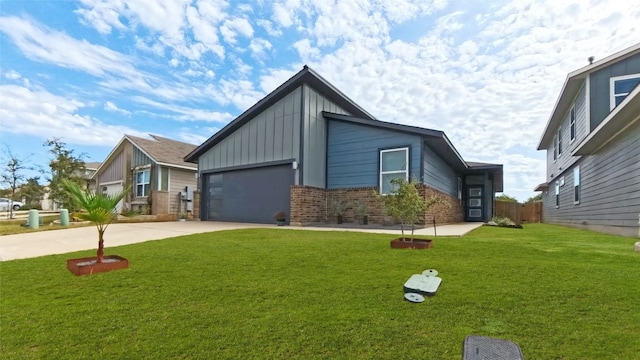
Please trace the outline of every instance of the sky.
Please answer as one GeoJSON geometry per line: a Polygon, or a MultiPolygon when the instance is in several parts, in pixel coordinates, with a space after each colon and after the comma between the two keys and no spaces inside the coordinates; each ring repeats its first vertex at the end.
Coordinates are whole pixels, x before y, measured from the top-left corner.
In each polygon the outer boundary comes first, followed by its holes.
{"type": "Polygon", "coordinates": [[[198,145],[308,64],[308,65],[377,119],[444,131],[465,160],[504,164],[504,193],[523,201],[534,195],[534,186],[545,181],[545,154],[536,147],[568,73],[587,65],[589,55],[600,59],[640,42],[640,2],[625,0],[594,1],[578,0],[457,1],[441,0],[286,0],[282,1],[188,0],[104,0],[58,1],[0,0],[0,144],[4,154],[8,149],[17,157],[46,168],[49,157],[44,141],[58,137],[76,154],[86,154],[85,161],[102,161],[125,134],[145,137],[154,134],[198,145]]]}

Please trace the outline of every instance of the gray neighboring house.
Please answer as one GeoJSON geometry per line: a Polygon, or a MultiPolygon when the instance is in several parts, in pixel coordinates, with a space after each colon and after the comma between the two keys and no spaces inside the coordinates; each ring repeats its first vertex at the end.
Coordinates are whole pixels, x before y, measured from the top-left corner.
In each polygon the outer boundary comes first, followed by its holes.
{"type": "Polygon", "coordinates": [[[543,191],[543,216],[544,222],[633,237],[640,237],[640,85],[640,43],[568,74],[566,80],[538,146],[538,150],[547,150],[547,181],[537,187],[535,191],[543,191]]]}
{"type": "Polygon", "coordinates": [[[355,221],[355,202],[366,204],[370,222],[377,223],[383,222],[384,210],[375,193],[388,193],[392,178],[416,179],[420,182],[420,194],[425,197],[438,196],[444,204],[421,216],[421,221],[430,223],[435,215],[437,222],[486,221],[492,218],[495,192],[501,192],[503,185],[502,164],[467,163],[458,153],[444,133],[440,131],[379,121],[311,69],[306,67],[228,124],[185,157],[186,161],[199,164],[201,220],[209,220],[271,223],[275,212],[283,211],[289,214],[287,222],[303,225],[331,221],[333,201],[342,201],[345,222],[355,221]]]}
{"type": "Polygon", "coordinates": [[[194,191],[197,184],[197,165],[183,161],[183,157],[195,149],[194,145],[150,134],[150,140],[130,135],[125,135],[93,174],[93,180],[97,186],[98,191],[105,193],[116,193],[123,190],[126,186],[131,186],[131,192],[120,205],[120,211],[131,210],[136,210],[155,215],[170,214],[174,215],[187,210],[187,202],[183,201],[181,197],[188,187],[194,191]]]}

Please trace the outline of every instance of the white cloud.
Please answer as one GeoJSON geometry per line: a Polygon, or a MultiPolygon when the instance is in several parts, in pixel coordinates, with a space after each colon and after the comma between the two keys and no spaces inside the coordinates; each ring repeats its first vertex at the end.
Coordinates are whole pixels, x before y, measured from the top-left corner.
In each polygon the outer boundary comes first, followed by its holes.
{"type": "Polygon", "coordinates": [[[13,16],[7,17],[0,17],[0,30],[13,40],[15,44],[22,52],[26,56],[37,61],[53,63],[58,66],[79,70],[97,76],[103,76],[107,74],[113,74],[134,76],[136,72],[129,57],[105,47],[91,44],[86,41],[77,40],[63,33],[55,31],[29,20],[13,16]]]}
{"type": "Polygon", "coordinates": [[[64,138],[66,141],[77,144],[96,145],[111,145],[119,140],[124,133],[140,135],[139,131],[124,126],[110,125],[90,116],[81,114],[80,110],[85,107],[84,103],[75,99],[59,96],[40,89],[30,89],[25,87],[13,85],[1,85],[0,90],[0,98],[4,104],[0,109],[0,116],[3,120],[3,131],[16,134],[22,134],[44,139],[54,137],[64,138]]]}
{"type": "Polygon", "coordinates": [[[246,18],[234,18],[232,19],[225,20],[220,29],[222,35],[226,42],[230,44],[234,44],[237,42],[236,37],[238,35],[243,36],[249,38],[253,36],[254,32],[253,28],[249,22],[246,18]]]}
{"type": "Polygon", "coordinates": [[[4,77],[11,80],[17,80],[21,78],[21,76],[17,71],[13,70],[10,70],[4,73],[4,77]]]}
{"type": "Polygon", "coordinates": [[[268,40],[259,38],[253,38],[249,46],[253,56],[260,59],[265,57],[267,55],[267,51],[272,49],[272,45],[271,44],[268,40]]]}
{"type": "Polygon", "coordinates": [[[110,101],[106,101],[104,105],[104,109],[111,112],[115,112],[120,113],[126,115],[130,115],[131,113],[130,111],[119,108],[116,104],[110,101]]]}
{"type": "Polygon", "coordinates": [[[135,102],[142,104],[151,106],[157,110],[163,110],[172,112],[174,114],[169,117],[181,121],[203,121],[224,123],[232,119],[232,117],[229,113],[215,112],[190,107],[166,104],[151,100],[140,96],[137,96],[132,98],[135,102]]]}

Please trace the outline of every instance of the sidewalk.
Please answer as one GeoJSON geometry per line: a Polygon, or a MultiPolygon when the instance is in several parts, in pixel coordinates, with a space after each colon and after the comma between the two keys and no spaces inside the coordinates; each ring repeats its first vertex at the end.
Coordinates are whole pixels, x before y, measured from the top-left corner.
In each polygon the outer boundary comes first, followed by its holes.
{"type": "MultiPolygon", "coordinates": [[[[290,226],[280,227],[270,224],[259,224],[201,221],[178,222],[123,223],[110,225],[105,235],[105,248],[193,234],[217,231],[252,228],[274,228],[282,230],[345,231],[394,234],[398,235],[402,232],[398,229],[384,228],[369,228],[320,226],[306,227],[290,226]]],[[[76,251],[97,249],[97,232],[94,226],[83,227],[0,236],[0,261],[28,258],[76,251]]],[[[437,226],[437,236],[461,236],[482,225],[482,223],[462,223],[457,224],[437,226]]],[[[415,230],[415,235],[426,236],[434,236],[433,227],[415,230]]]]}

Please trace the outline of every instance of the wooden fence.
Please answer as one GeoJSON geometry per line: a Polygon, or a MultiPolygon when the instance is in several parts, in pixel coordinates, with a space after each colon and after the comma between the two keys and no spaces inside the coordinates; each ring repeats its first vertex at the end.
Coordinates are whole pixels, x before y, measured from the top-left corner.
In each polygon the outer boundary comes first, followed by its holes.
{"type": "Polygon", "coordinates": [[[495,201],[495,216],[507,217],[514,221],[516,224],[527,223],[537,223],[542,222],[542,202],[537,202],[522,204],[516,202],[500,201],[495,201]]]}

